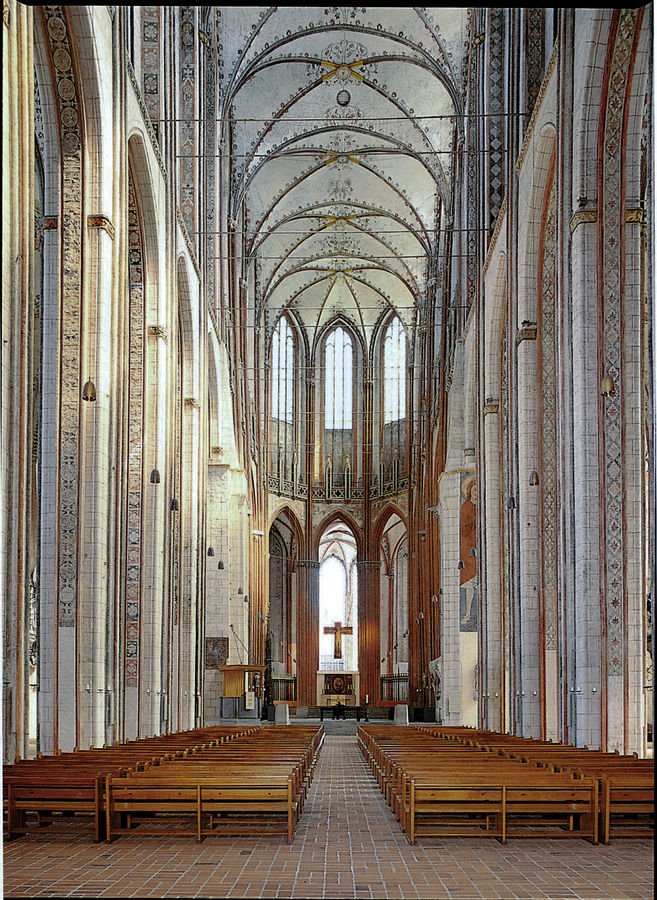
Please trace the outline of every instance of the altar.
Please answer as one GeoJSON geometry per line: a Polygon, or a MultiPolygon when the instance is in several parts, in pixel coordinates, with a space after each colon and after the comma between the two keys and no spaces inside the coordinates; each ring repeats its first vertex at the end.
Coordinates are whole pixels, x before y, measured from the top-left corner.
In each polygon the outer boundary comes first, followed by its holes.
{"type": "Polygon", "coordinates": [[[348,707],[360,706],[360,674],[356,671],[319,671],[317,673],[317,706],[322,707],[332,706],[339,702],[348,707]]]}

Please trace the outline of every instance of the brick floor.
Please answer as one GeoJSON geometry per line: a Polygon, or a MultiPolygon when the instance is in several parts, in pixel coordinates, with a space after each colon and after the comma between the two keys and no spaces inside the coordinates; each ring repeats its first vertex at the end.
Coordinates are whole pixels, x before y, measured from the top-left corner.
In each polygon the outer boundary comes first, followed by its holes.
{"type": "Polygon", "coordinates": [[[4,845],[4,897],[53,897],[382,898],[452,898],[456,900],[567,900],[626,900],[653,897],[652,842],[635,839],[617,840],[607,847],[591,845],[581,840],[512,840],[504,847],[492,839],[423,839],[410,847],[357,749],[354,735],[329,734],[292,846],[282,837],[252,838],[208,837],[201,845],[187,838],[122,837],[112,844],[94,845],[86,825],[79,835],[33,834],[4,845]]]}

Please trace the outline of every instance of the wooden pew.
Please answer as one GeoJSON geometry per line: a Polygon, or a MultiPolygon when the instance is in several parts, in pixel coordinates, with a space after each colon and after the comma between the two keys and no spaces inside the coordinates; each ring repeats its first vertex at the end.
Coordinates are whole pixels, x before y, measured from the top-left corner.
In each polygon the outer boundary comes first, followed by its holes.
{"type": "Polygon", "coordinates": [[[88,815],[92,817],[94,840],[98,842],[105,836],[104,787],[107,775],[159,766],[169,759],[183,755],[200,740],[206,739],[208,746],[238,739],[251,732],[260,730],[261,726],[219,726],[212,728],[202,729],[128,742],[99,749],[82,750],[25,760],[19,760],[3,769],[4,791],[8,839],[34,830],[38,832],[52,820],[53,814],[74,815],[88,815]],[[36,815],[36,826],[27,820],[28,815],[36,815]]]}
{"type": "Polygon", "coordinates": [[[582,837],[597,843],[598,835],[598,797],[595,780],[542,769],[533,764],[496,756],[477,748],[465,747],[456,742],[411,729],[386,726],[361,727],[358,733],[360,746],[403,829],[412,844],[419,835],[462,835],[483,834],[505,842],[507,837],[534,836],[582,837]]]}
{"type": "Polygon", "coordinates": [[[206,835],[284,833],[292,841],[324,737],[323,726],[296,727],[274,726],[233,743],[211,748],[199,748],[185,758],[168,761],[163,768],[128,773],[120,777],[107,776],[105,787],[106,839],[109,843],[117,835],[135,833],[146,835],[178,834],[195,835],[200,842],[206,835]],[[188,825],[174,826],[174,820],[188,821],[188,825]]]}
{"type": "Polygon", "coordinates": [[[614,837],[631,837],[652,835],[654,826],[654,765],[652,760],[638,758],[636,754],[624,755],[568,745],[560,743],[478,730],[458,729],[442,726],[430,726],[424,730],[437,736],[447,737],[506,756],[532,762],[557,772],[569,772],[579,777],[595,778],[598,787],[599,825],[600,840],[606,844],[614,837]]]}

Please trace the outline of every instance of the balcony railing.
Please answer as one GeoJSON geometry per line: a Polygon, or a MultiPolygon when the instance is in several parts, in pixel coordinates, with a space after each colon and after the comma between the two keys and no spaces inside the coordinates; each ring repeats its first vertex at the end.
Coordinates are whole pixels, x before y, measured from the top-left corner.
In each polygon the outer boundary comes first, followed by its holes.
{"type": "Polygon", "coordinates": [[[408,702],[408,675],[381,675],[381,700],[391,702],[408,702]]]}

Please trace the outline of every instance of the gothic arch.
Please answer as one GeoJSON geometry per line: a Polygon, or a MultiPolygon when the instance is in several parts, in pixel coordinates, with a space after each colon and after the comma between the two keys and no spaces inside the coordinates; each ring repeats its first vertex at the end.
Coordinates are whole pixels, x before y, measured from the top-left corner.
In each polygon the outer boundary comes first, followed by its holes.
{"type": "Polygon", "coordinates": [[[355,349],[357,350],[355,363],[357,368],[362,368],[366,357],[366,349],[364,337],[357,325],[347,317],[338,313],[332,317],[322,326],[315,339],[311,351],[311,366],[316,369],[318,365],[318,355],[324,351],[325,344],[327,339],[334,330],[341,327],[349,334],[353,341],[355,349]]]}
{"type": "Polygon", "coordinates": [[[325,532],[331,527],[342,522],[352,533],[356,542],[357,552],[357,561],[363,559],[364,545],[362,531],[352,515],[344,509],[340,509],[330,513],[322,519],[318,525],[313,529],[312,540],[313,558],[318,560],[319,547],[321,539],[325,532]]]}
{"type": "Polygon", "coordinates": [[[288,503],[281,502],[269,516],[268,531],[269,532],[277,519],[283,514],[285,515],[293,529],[294,536],[297,546],[297,553],[299,553],[304,545],[304,531],[300,521],[296,513],[288,503]]]}
{"type": "Polygon", "coordinates": [[[503,329],[506,312],[506,274],[507,258],[505,253],[501,252],[495,255],[495,271],[491,276],[491,290],[486,303],[484,332],[485,340],[483,367],[485,399],[491,398],[499,402],[501,385],[501,375],[499,367],[499,354],[500,336],[503,329]]]}
{"type": "Polygon", "coordinates": [[[378,547],[386,525],[391,517],[395,515],[399,518],[407,532],[408,526],[406,515],[396,502],[389,501],[377,516],[372,525],[372,541],[374,547],[378,547]]]}
{"type": "Polygon", "coordinates": [[[195,307],[197,303],[196,279],[191,275],[188,256],[184,253],[179,253],[177,263],[177,285],[178,309],[184,350],[183,385],[185,396],[198,400],[200,387],[199,382],[200,375],[199,370],[200,349],[199,342],[198,317],[195,313],[195,307]]]}

